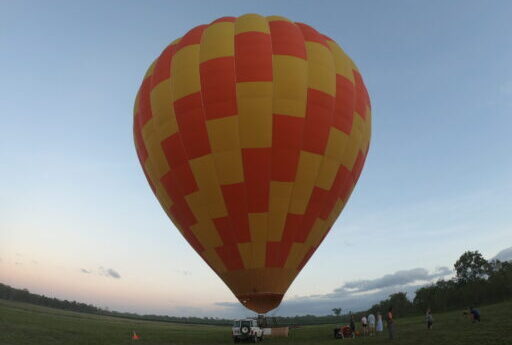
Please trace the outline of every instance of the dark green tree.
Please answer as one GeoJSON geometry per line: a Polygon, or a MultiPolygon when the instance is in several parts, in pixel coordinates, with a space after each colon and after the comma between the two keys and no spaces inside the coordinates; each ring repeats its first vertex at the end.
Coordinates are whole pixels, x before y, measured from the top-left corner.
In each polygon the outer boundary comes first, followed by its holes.
{"type": "Polygon", "coordinates": [[[456,272],[456,278],[459,283],[466,284],[477,280],[486,278],[489,271],[490,267],[489,263],[483,257],[479,251],[467,251],[461,255],[454,265],[456,272]]]}
{"type": "Polygon", "coordinates": [[[339,307],[337,308],[333,308],[332,311],[336,317],[339,317],[341,313],[342,309],[343,308],[339,308],[339,307]]]}

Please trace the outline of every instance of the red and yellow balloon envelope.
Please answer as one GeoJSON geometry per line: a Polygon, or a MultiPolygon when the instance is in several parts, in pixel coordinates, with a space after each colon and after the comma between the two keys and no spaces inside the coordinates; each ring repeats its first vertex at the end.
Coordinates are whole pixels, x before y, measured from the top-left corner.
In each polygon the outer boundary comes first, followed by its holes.
{"type": "Polygon", "coordinates": [[[223,17],[209,24],[197,26],[165,48],[146,73],[135,102],[134,115],[134,131],[136,150],[148,182],[163,208],[187,241],[229,287],[243,305],[259,314],[277,308],[291,283],[321,243],[345,205],[360,175],[369,147],[371,124],[370,100],[361,76],[355,64],[334,41],[307,25],[293,22],[283,17],[249,14],[238,17],[223,17]]]}

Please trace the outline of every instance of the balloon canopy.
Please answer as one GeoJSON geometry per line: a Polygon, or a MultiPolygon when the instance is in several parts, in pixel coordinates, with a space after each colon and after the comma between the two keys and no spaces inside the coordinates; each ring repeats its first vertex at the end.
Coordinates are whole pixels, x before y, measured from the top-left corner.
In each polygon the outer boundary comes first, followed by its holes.
{"type": "Polygon", "coordinates": [[[237,17],[223,17],[207,25],[197,26],[167,46],[148,69],[136,98],[134,110],[134,132],[136,151],[149,184],[166,213],[192,247],[227,285],[244,306],[259,313],[264,313],[277,307],[292,282],[323,240],[345,205],[360,175],[369,147],[371,124],[370,100],[361,76],[355,64],[333,40],[307,25],[276,16],[264,17],[253,13],[237,17]]]}

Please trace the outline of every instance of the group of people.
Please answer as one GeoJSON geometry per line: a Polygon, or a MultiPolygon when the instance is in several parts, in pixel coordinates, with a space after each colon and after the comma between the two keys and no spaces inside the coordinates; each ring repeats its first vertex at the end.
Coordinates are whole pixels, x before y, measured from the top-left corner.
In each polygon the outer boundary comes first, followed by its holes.
{"type": "MultiPolygon", "coordinates": [[[[372,312],[368,316],[363,315],[361,319],[362,330],[361,334],[365,336],[368,335],[373,336],[384,331],[382,314],[379,312],[376,317],[372,312]]],[[[391,340],[394,336],[394,323],[393,316],[392,307],[390,307],[386,316],[386,320],[389,336],[391,340]]],[[[357,332],[356,331],[355,323],[353,315],[351,316],[350,327],[353,333],[357,332]]]]}
{"type": "MultiPolygon", "coordinates": [[[[373,336],[379,333],[383,332],[383,319],[381,314],[377,312],[377,317],[371,313],[367,316],[363,315],[361,319],[361,327],[362,325],[361,335],[365,336],[368,335],[373,336]]],[[[395,327],[393,315],[393,309],[391,306],[387,312],[385,321],[387,326],[389,338],[393,339],[395,335],[395,327]]],[[[468,311],[464,311],[463,315],[467,315],[473,322],[480,322],[480,311],[473,307],[469,307],[468,311]]],[[[430,308],[426,310],[425,320],[427,329],[431,330],[433,326],[433,316],[430,308]]],[[[355,316],[351,315],[349,327],[354,335],[356,334],[356,327],[354,317],[355,316]]]]}

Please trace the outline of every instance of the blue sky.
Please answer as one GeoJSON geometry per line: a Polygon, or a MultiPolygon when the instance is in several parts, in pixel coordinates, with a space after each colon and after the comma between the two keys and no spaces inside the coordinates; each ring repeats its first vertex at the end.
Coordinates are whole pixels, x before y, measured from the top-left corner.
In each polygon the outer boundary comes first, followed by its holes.
{"type": "Polygon", "coordinates": [[[225,16],[253,12],[265,15],[277,14],[309,24],[337,41],[359,66],[372,99],[373,131],[370,154],[357,187],[335,227],[292,286],[279,313],[329,313],[332,303],[357,310],[388,293],[404,289],[412,292],[414,286],[439,277],[463,251],[479,249],[488,259],[512,245],[512,160],[509,155],[512,150],[512,28],[509,23],[512,3],[504,1],[420,1],[384,2],[356,1],[275,1],[261,2],[219,1],[144,1],[30,2],[18,1],[0,3],[0,97],[2,124],[0,150],[0,282],[59,297],[75,299],[120,310],[188,315],[210,315],[229,316],[241,314],[231,293],[188,246],[164,214],[145,181],[134,151],[131,128],[133,99],[146,68],[167,44],[192,27],[225,16]],[[379,282],[386,277],[388,283],[370,290],[347,289],[358,282],[379,282]]]}

